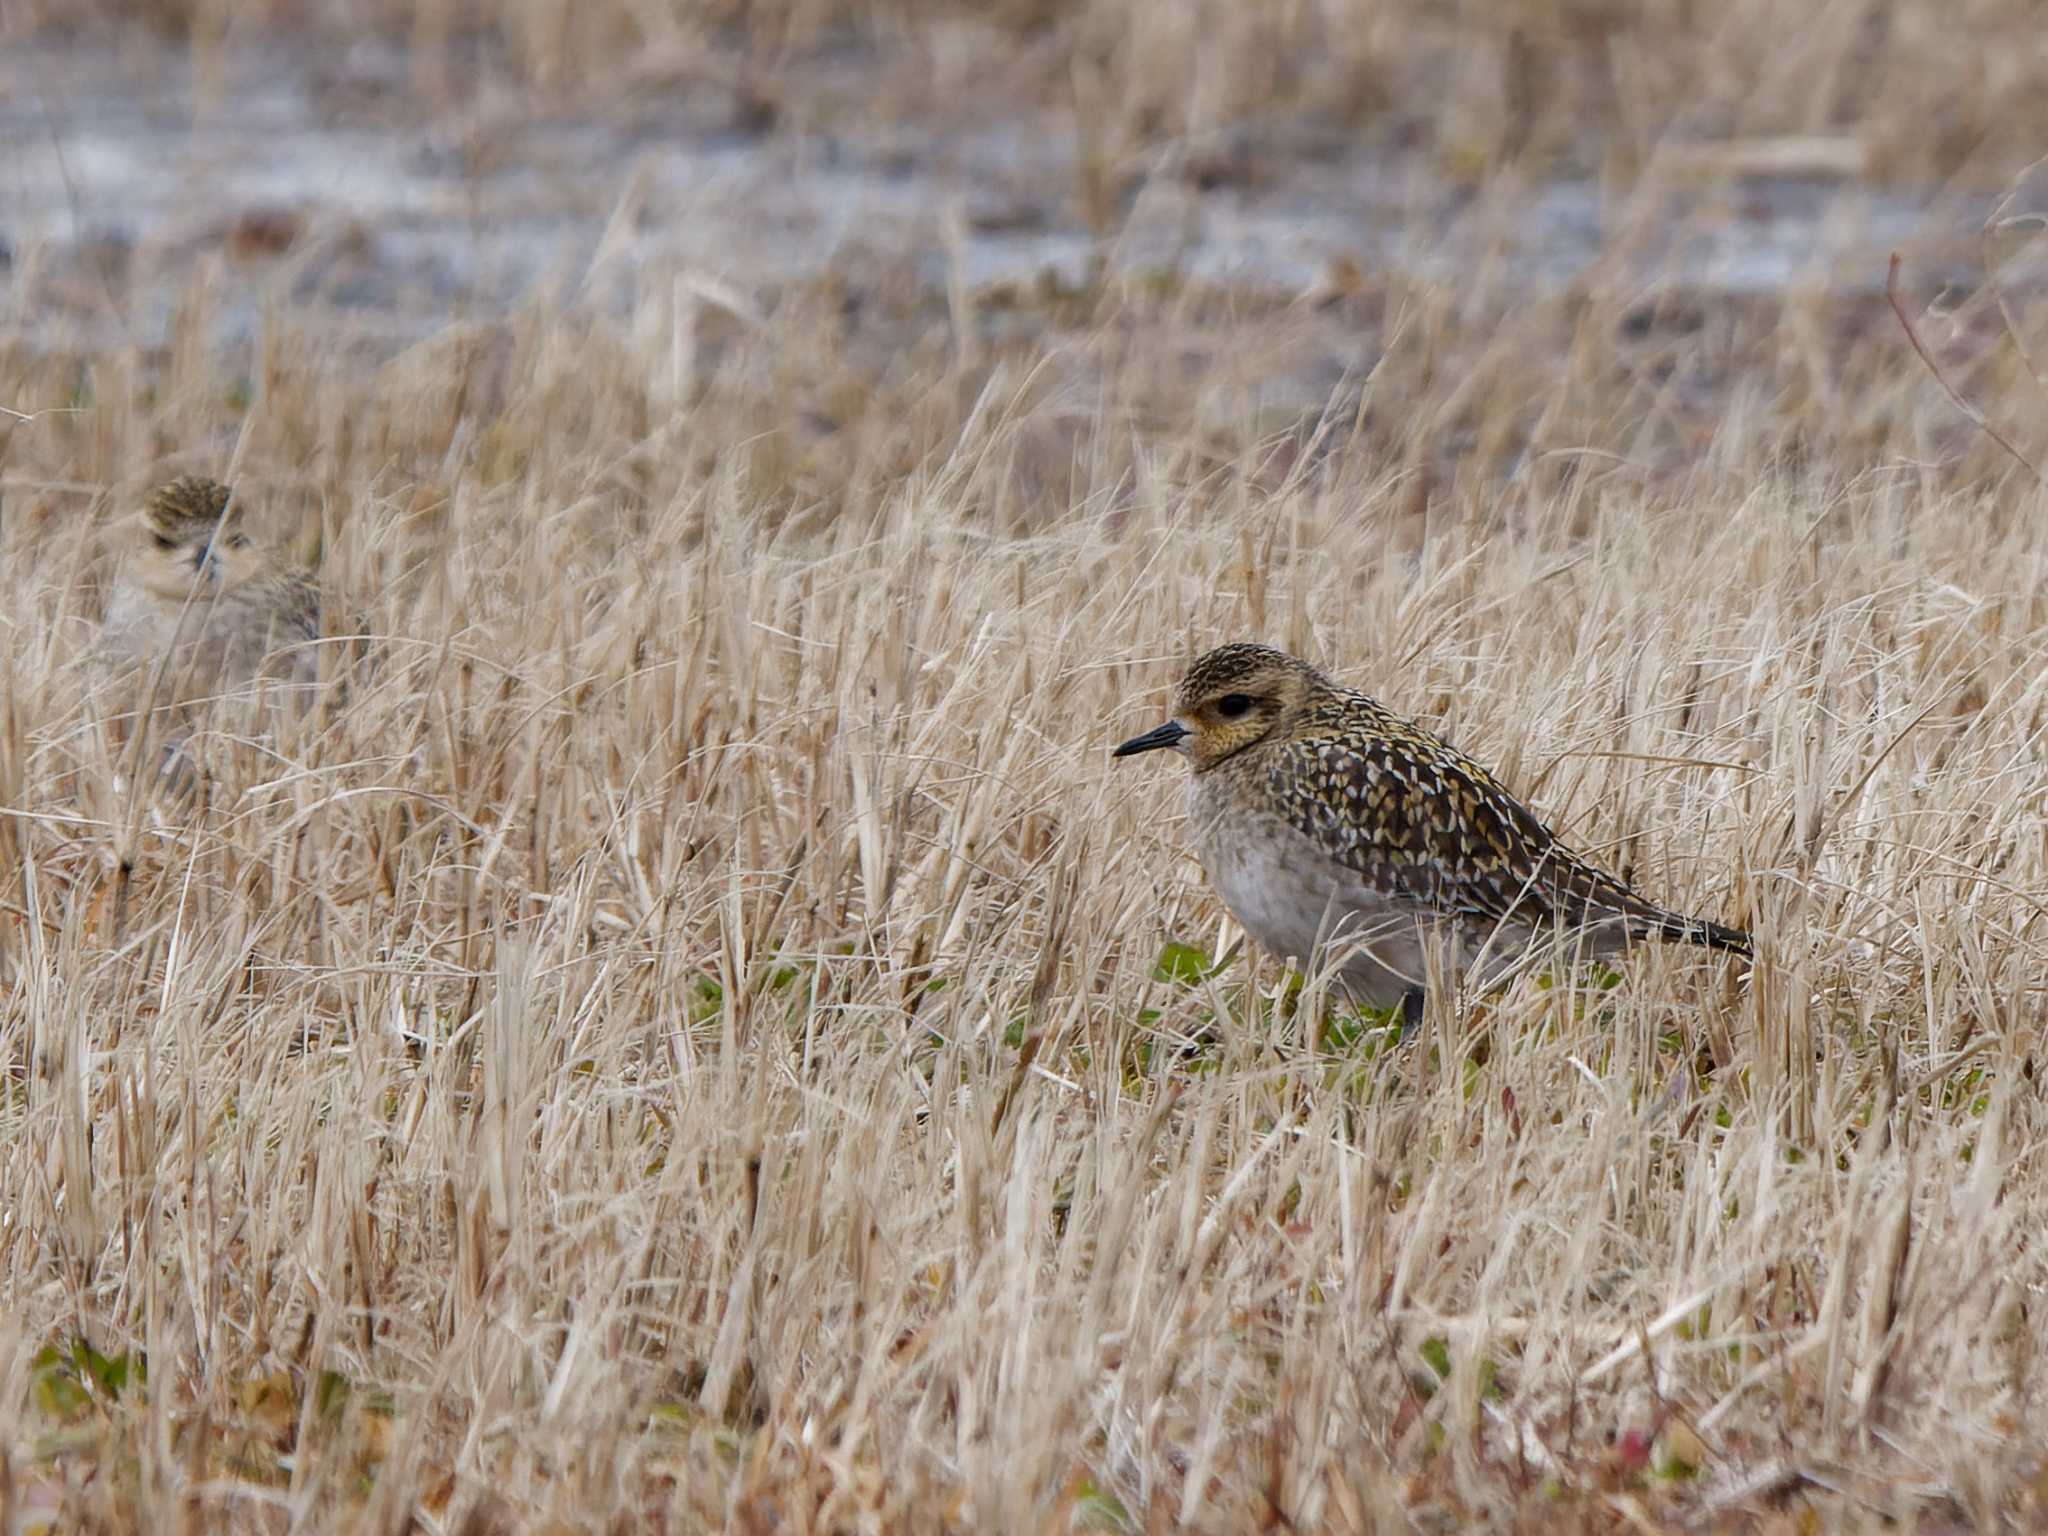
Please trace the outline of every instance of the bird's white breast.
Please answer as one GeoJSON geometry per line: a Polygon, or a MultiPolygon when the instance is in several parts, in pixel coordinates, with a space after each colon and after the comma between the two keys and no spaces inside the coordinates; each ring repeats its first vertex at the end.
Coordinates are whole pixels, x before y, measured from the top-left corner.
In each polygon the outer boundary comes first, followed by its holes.
{"type": "Polygon", "coordinates": [[[1415,904],[1374,890],[1354,871],[1326,853],[1305,834],[1269,810],[1246,805],[1213,775],[1197,775],[1190,786],[1189,829],[1196,853],[1208,877],[1236,921],[1267,952],[1306,967],[1320,960],[1319,940],[1350,952],[1342,967],[1343,983],[1359,1000],[1377,1006],[1390,1005],[1423,980],[1422,938],[1415,904]]]}

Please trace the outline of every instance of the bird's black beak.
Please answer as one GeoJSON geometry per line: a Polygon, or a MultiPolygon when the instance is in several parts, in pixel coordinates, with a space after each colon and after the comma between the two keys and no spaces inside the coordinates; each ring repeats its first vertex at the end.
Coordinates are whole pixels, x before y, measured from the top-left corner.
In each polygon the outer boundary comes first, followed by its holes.
{"type": "Polygon", "coordinates": [[[1147,732],[1123,742],[1114,749],[1112,755],[1119,758],[1149,751],[1174,747],[1188,732],[1187,728],[1176,720],[1171,720],[1147,732]]]}

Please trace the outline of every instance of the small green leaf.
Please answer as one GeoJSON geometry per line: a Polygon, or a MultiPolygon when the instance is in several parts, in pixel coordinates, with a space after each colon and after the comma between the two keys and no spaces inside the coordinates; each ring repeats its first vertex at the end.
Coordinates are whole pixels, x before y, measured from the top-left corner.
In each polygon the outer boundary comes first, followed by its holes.
{"type": "Polygon", "coordinates": [[[126,1350],[112,1357],[102,1354],[92,1347],[82,1336],[73,1342],[73,1363],[81,1378],[88,1377],[101,1392],[110,1397],[120,1396],[133,1378],[138,1383],[145,1378],[146,1372],[139,1358],[126,1350]]]}
{"type": "Polygon", "coordinates": [[[678,1401],[660,1401],[649,1410],[647,1429],[649,1433],[686,1431],[702,1418],[701,1413],[694,1404],[678,1401]]]}
{"type": "Polygon", "coordinates": [[[1078,1482],[1073,1495],[1073,1513],[1079,1522],[1090,1528],[1124,1531],[1133,1528],[1130,1514],[1113,1493],[1096,1485],[1091,1478],[1082,1477],[1078,1482]]]}
{"type": "Polygon", "coordinates": [[[702,1024],[716,1017],[722,1008],[723,992],[721,983],[709,974],[699,973],[690,983],[686,1010],[691,1023],[702,1024]]]}
{"type": "Polygon", "coordinates": [[[38,1352],[31,1363],[31,1396],[34,1406],[48,1417],[64,1422],[72,1422],[90,1410],[91,1398],[83,1386],[68,1354],[58,1346],[50,1345],[38,1352]]]}
{"type": "Polygon", "coordinates": [[[1439,1380],[1447,1381],[1451,1375],[1452,1363],[1447,1339],[1440,1336],[1431,1336],[1420,1343],[1418,1352],[1439,1380]]]}
{"type": "Polygon", "coordinates": [[[1189,986],[1198,985],[1210,972],[1208,956],[1193,946],[1170,941],[1162,949],[1154,967],[1153,976],[1155,980],[1189,986]]]}
{"type": "Polygon", "coordinates": [[[323,1419],[331,1418],[347,1406],[354,1391],[354,1384],[342,1373],[330,1369],[321,1371],[316,1380],[315,1391],[316,1410],[323,1419]]]}

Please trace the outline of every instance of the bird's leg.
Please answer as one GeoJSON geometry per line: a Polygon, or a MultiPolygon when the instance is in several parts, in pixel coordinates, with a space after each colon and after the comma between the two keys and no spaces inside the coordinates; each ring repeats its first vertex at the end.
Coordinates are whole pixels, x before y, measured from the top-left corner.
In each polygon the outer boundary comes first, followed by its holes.
{"type": "Polygon", "coordinates": [[[1407,989],[1402,996],[1400,1007],[1402,1024],[1401,1033],[1404,1038],[1420,1026],[1423,1019],[1425,994],[1422,987],[1414,986],[1407,989]]]}

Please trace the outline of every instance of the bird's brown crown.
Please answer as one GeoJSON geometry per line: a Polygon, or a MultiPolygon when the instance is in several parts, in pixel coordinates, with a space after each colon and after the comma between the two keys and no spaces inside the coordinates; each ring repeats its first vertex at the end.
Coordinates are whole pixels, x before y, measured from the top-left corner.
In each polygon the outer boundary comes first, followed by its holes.
{"type": "Polygon", "coordinates": [[[209,537],[228,512],[232,498],[230,488],[220,482],[204,476],[181,476],[157,488],[150,496],[144,510],[145,523],[152,537],[178,544],[190,542],[195,536],[209,537]]]}

